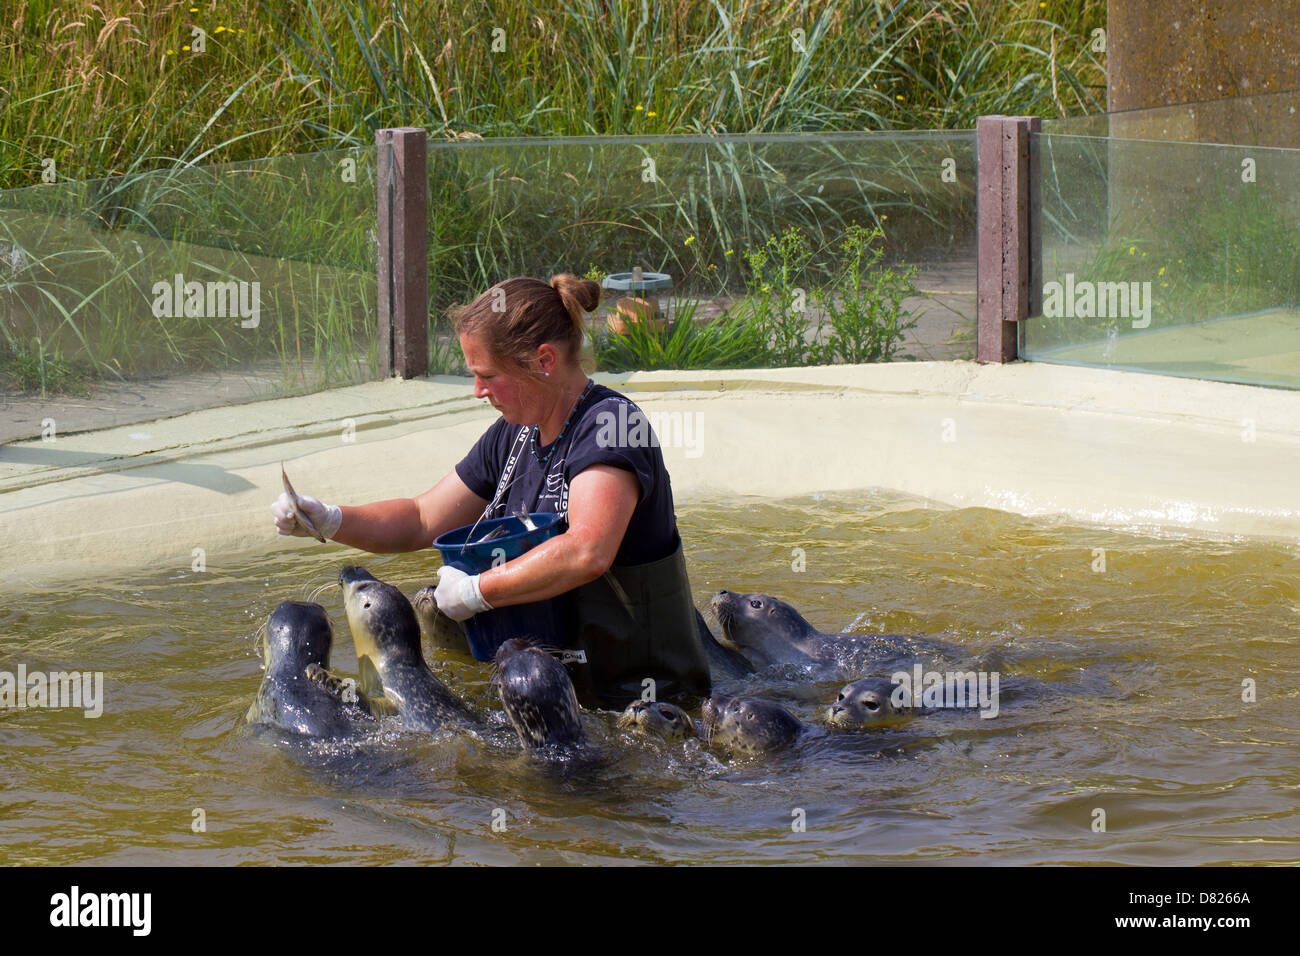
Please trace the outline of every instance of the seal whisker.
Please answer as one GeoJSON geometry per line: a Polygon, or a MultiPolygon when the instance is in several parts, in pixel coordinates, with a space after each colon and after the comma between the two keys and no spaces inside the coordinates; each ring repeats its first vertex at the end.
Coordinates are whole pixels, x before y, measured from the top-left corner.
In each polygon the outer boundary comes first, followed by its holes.
{"type": "Polygon", "coordinates": [[[336,579],[321,584],[314,588],[309,594],[307,601],[309,602],[316,603],[321,595],[327,591],[340,586],[336,579]]]}

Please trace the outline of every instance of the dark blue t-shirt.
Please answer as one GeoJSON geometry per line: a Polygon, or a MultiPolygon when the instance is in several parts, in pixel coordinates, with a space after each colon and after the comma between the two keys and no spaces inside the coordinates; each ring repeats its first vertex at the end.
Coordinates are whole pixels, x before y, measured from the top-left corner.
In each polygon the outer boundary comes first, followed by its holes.
{"type": "MultiPolygon", "coordinates": [[[[628,470],[639,480],[640,496],[614,561],[619,566],[643,564],[666,557],[676,549],[678,538],[670,482],[656,436],[643,412],[626,397],[602,385],[594,384],[573,414],[566,434],[560,438],[545,470],[531,450],[531,426],[510,425],[502,416],[491,426],[454,470],[471,491],[490,502],[497,496],[498,485],[512,455],[517,459],[497,506],[489,508],[486,519],[506,516],[521,506],[532,512],[567,514],[569,486],[575,476],[591,465],[604,464],[628,470]]],[[[544,458],[548,448],[540,447],[544,458]]]]}

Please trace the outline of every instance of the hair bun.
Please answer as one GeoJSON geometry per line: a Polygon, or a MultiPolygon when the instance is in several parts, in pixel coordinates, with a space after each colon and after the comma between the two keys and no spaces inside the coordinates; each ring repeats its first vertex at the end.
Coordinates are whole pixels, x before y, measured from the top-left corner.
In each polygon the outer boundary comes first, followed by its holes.
{"type": "Polygon", "coordinates": [[[549,285],[558,292],[566,308],[572,315],[576,323],[580,324],[582,313],[594,311],[600,303],[601,288],[596,282],[581,278],[571,273],[563,273],[552,276],[549,281],[549,285]]]}

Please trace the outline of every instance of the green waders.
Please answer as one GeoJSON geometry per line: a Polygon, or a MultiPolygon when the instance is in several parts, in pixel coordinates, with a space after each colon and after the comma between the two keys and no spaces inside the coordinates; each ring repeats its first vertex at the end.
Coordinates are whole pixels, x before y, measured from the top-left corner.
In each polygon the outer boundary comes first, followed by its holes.
{"type": "Polygon", "coordinates": [[[637,699],[673,700],[707,695],[710,691],[708,660],[697,631],[696,618],[680,537],[675,535],[675,552],[657,561],[635,566],[614,566],[601,577],[569,592],[570,648],[585,652],[586,663],[578,663],[570,669],[578,699],[584,706],[620,710],[637,699]]]}

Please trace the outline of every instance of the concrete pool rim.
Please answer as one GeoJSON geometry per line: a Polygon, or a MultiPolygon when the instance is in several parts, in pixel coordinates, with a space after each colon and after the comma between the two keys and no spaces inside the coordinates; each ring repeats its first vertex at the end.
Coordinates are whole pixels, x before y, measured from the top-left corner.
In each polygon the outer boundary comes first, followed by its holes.
{"type": "MultiPolygon", "coordinates": [[[[1113,528],[1300,542],[1300,506],[1293,477],[1300,474],[1300,391],[1034,362],[999,365],[954,361],[778,369],[600,374],[593,377],[626,394],[666,428],[664,453],[678,506],[706,498],[788,497],[884,488],[948,507],[984,507],[1113,528]]],[[[0,446],[0,592],[51,586],[93,574],[189,569],[199,550],[210,569],[305,544],[273,534],[268,508],[278,492],[281,459],[303,492],[342,504],[419,494],[447,472],[497,414],[471,395],[470,380],[440,376],[408,380],[391,379],[303,396],[186,413],[175,418],[0,446]]],[[[309,544],[355,554],[345,546],[309,544]]]]}

